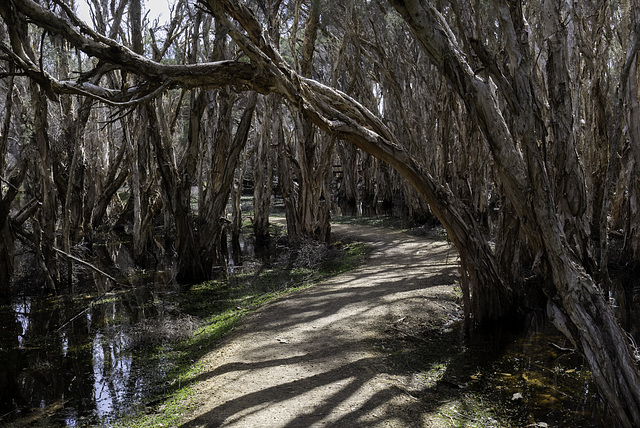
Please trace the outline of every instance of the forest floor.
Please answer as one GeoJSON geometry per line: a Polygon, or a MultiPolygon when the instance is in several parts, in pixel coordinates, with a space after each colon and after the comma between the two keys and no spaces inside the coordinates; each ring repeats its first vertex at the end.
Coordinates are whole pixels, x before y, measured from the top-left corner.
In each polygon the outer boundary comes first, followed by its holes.
{"type": "Polygon", "coordinates": [[[415,359],[410,352],[420,346],[452,348],[438,351],[439,356],[455,352],[459,328],[451,326],[460,315],[456,252],[442,236],[417,237],[395,230],[366,226],[336,224],[332,229],[335,240],[355,240],[367,242],[373,251],[365,265],[325,281],[313,287],[289,294],[264,306],[244,319],[240,326],[222,340],[219,346],[200,361],[203,370],[196,381],[189,413],[184,415],[182,427],[224,426],[243,427],[426,427],[451,426],[457,417],[468,427],[469,418],[484,427],[496,422],[488,416],[464,416],[469,403],[463,403],[455,379],[447,380],[443,361],[425,361],[424,356],[420,358],[422,369],[413,367],[415,359]],[[434,391],[437,383],[457,393],[457,405],[450,395],[434,391]],[[430,332],[435,340],[426,339],[425,332],[430,332]],[[440,340],[446,336],[454,340],[440,340]]]}

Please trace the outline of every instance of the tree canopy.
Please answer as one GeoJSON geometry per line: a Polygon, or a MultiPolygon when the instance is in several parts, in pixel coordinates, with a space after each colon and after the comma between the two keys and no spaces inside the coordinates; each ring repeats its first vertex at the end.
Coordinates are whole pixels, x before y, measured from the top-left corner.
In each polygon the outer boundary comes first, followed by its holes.
{"type": "Polygon", "coordinates": [[[300,0],[176,0],[166,24],[148,22],[141,0],[91,0],[92,23],[78,19],[73,0],[8,0],[0,3],[1,83],[5,95],[0,145],[2,189],[0,205],[0,282],[8,284],[13,271],[16,238],[29,247],[51,291],[72,277],[72,262],[64,268],[63,256],[81,243],[93,243],[100,230],[121,228],[131,234],[136,258],[141,261],[149,254],[167,253],[178,260],[178,279],[191,282],[208,278],[223,256],[220,249],[227,224],[221,219],[231,198],[235,228],[245,170],[252,169],[255,235],[267,240],[270,196],[277,191],[284,199],[289,233],[328,241],[330,215],[338,200],[354,206],[402,200],[402,206],[415,218],[434,218],[442,224],[461,256],[461,280],[466,320],[469,328],[544,312],[587,359],[600,391],[623,426],[640,426],[640,376],[637,353],[607,299],[616,289],[609,272],[612,238],[623,236],[618,256],[630,270],[640,268],[639,192],[640,124],[637,52],[640,47],[638,2],[559,1],[300,0]],[[337,164],[342,174],[338,187],[332,177],[337,164]]]}

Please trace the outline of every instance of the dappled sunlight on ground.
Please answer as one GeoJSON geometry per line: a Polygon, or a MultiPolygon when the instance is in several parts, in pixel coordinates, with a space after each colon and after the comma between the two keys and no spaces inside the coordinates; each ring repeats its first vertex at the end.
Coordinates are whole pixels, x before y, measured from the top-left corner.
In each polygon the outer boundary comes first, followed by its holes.
{"type": "Polygon", "coordinates": [[[390,373],[380,341],[385,334],[389,320],[409,315],[436,319],[446,317],[457,310],[454,286],[457,274],[456,253],[446,242],[408,236],[397,231],[352,225],[346,227],[335,225],[333,231],[337,239],[348,239],[350,234],[368,242],[374,249],[367,265],[326,281],[315,287],[291,294],[262,308],[254,314],[216,350],[204,358],[205,369],[197,379],[196,410],[185,420],[184,427],[211,426],[268,427],[351,426],[424,426],[418,399],[397,385],[397,375],[390,373]]]}

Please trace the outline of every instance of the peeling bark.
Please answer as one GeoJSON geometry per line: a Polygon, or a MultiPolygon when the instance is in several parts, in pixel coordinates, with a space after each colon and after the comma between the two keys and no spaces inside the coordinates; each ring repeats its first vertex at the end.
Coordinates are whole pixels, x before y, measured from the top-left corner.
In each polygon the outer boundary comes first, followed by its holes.
{"type": "MultiPolygon", "coordinates": [[[[572,77],[566,70],[573,61],[567,55],[573,42],[569,29],[562,28],[564,3],[546,1],[552,16],[546,68],[550,85],[547,91],[541,87],[529,27],[522,10],[523,3],[497,0],[491,4],[501,31],[502,52],[496,56],[473,32],[457,37],[432,3],[422,0],[390,0],[411,29],[414,39],[434,66],[418,71],[440,73],[462,102],[472,124],[467,128],[480,130],[483,137],[467,141],[487,143],[502,196],[509,202],[501,231],[507,243],[500,249],[525,255],[532,270],[540,262],[538,275],[550,280],[544,290],[554,322],[572,340],[587,359],[599,389],[624,426],[640,426],[640,377],[625,332],[621,329],[585,262],[584,237],[589,235],[586,221],[572,221],[572,217],[585,215],[584,178],[576,149],[572,77]],[[567,186],[576,179],[581,184],[575,192],[567,186]],[[550,147],[546,131],[550,130],[555,144],[550,147]]],[[[296,159],[296,150],[311,150],[312,134],[304,131],[303,120],[311,123],[331,137],[344,140],[391,166],[415,188],[446,229],[461,255],[464,283],[469,285],[467,306],[470,320],[480,323],[499,319],[518,308],[520,297],[504,274],[475,217],[474,202],[464,200],[422,167],[403,140],[415,138],[411,132],[395,132],[365,105],[349,95],[312,79],[308,63],[300,73],[283,58],[278,47],[264,32],[261,23],[245,4],[234,0],[209,0],[203,4],[243,52],[243,61],[220,61],[188,65],[168,65],[146,58],[78,23],[70,13],[65,20],[30,0],[0,3],[0,13],[6,22],[26,14],[35,25],[62,36],[79,49],[110,66],[137,75],[138,83],[121,91],[89,84],[87,79],[97,68],[73,81],[59,81],[40,69],[33,57],[27,54],[18,27],[8,25],[12,48],[8,54],[17,67],[41,85],[43,93],[54,99],[59,93],[85,94],[121,106],[142,105],[170,88],[221,88],[220,93],[230,95],[230,88],[278,94],[298,116],[304,147],[278,148],[280,155],[296,159]]],[[[201,215],[206,217],[202,228],[217,233],[213,223],[229,195],[213,187],[233,176],[235,152],[229,152],[226,162],[211,158],[213,175],[208,176],[212,194],[205,197],[201,215]]],[[[623,126],[617,128],[609,144],[608,175],[603,186],[600,216],[600,241],[606,243],[608,204],[614,185],[623,126]]],[[[620,101],[615,107],[615,116],[624,117],[627,106],[622,101],[633,86],[627,83],[640,42],[635,24],[621,73],[620,101]]],[[[220,102],[215,140],[228,144],[231,139],[228,118],[231,103],[220,102]]],[[[284,202],[294,207],[294,186],[286,166],[280,172],[284,202]]],[[[458,12],[462,28],[474,19],[473,10],[462,2],[458,12]]],[[[133,169],[143,161],[129,159],[133,169]]],[[[459,192],[472,200],[473,192],[459,192]]],[[[167,154],[157,146],[156,156],[167,154]]],[[[129,154],[138,157],[138,149],[129,154]]]]}
{"type": "MultiPolygon", "coordinates": [[[[454,89],[458,91],[469,107],[477,115],[492,152],[501,181],[517,215],[521,218],[533,247],[544,252],[555,289],[547,290],[548,298],[556,302],[566,316],[564,324],[570,326],[567,332],[587,359],[600,392],[611,406],[623,426],[636,426],[640,424],[640,375],[625,332],[621,328],[597,286],[567,241],[553,201],[551,184],[539,146],[539,139],[543,138],[533,118],[539,118],[536,105],[541,102],[536,93],[528,60],[528,43],[522,12],[517,7],[509,9],[515,32],[521,38],[513,44],[521,46],[515,53],[520,59],[511,87],[515,88],[517,96],[511,103],[519,109],[511,113],[516,117],[516,129],[510,130],[496,102],[491,103],[486,101],[494,98],[489,83],[478,78],[468,65],[442,17],[431,5],[412,0],[391,0],[395,7],[403,16],[435,63],[440,67],[454,89]]],[[[512,94],[502,94],[508,99],[512,94]]]]}

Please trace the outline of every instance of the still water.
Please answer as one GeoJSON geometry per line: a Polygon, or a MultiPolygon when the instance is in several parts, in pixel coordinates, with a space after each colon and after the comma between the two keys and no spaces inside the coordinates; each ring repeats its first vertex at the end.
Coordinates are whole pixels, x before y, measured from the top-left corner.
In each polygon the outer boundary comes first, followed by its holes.
{"type": "Polygon", "coordinates": [[[534,329],[527,334],[497,333],[489,337],[478,337],[469,343],[467,350],[474,359],[479,368],[475,376],[470,376],[468,388],[483,391],[501,405],[500,413],[519,426],[578,427],[602,427],[607,421],[614,422],[607,413],[605,405],[597,393],[590,371],[586,368],[584,359],[581,355],[572,351],[572,344],[553,327],[547,324],[542,327],[534,329]]]}
{"type": "Polygon", "coordinates": [[[144,402],[146,395],[161,388],[166,373],[162,364],[150,367],[137,357],[136,347],[144,344],[144,335],[149,325],[172,324],[181,316],[168,302],[168,296],[177,292],[175,285],[157,285],[104,294],[98,301],[88,295],[79,298],[61,297],[22,297],[0,308],[0,385],[0,423],[26,417],[26,422],[44,419],[59,426],[77,426],[103,422],[111,417],[127,413],[134,407],[144,402]]]}
{"type": "MultiPolygon", "coordinates": [[[[146,271],[134,270],[134,264],[125,245],[109,244],[99,250],[128,276],[129,286],[116,285],[110,280],[92,271],[83,273],[84,280],[71,294],[58,296],[25,296],[0,304],[0,425],[25,426],[83,426],[106,425],[119,417],[136,412],[166,390],[168,373],[178,363],[171,351],[176,342],[190,335],[200,326],[196,318],[182,312],[176,303],[178,295],[189,289],[175,283],[175,269],[146,271]]],[[[252,266],[253,246],[241,239],[238,250],[244,257],[244,265],[252,266]]],[[[241,272],[243,262],[232,253],[230,244],[229,274],[241,272]]]]}
{"type": "MultiPolygon", "coordinates": [[[[0,404],[0,425],[17,420],[20,427],[35,423],[39,426],[67,426],[108,425],[110,421],[142,408],[167,387],[165,383],[173,363],[171,359],[171,328],[178,328],[172,334],[188,334],[198,327],[170,303],[181,290],[176,284],[159,282],[153,285],[109,293],[98,300],[88,295],[73,299],[66,297],[24,297],[0,308],[0,404]],[[159,346],[164,357],[151,360],[139,350],[146,346],[159,346]]],[[[550,426],[574,426],[595,427],[602,426],[603,404],[596,394],[591,378],[580,356],[549,345],[553,344],[563,348],[569,346],[557,332],[547,330],[524,337],[510,334],[479,338],[464,345],[465,351],[457,369],[449,369],[444,387],[461,385],[461,391],[482,391],[493,395],[492,401],[504,403],[500,413],[509,415],[509,419],[526,423],[546,423],[550,426]]]]}
{"type": "MultiPolygon", "coordinates": [[[[142,408],[167,388],[168,373],[176,363],[171,360],[172,342],[195,331],[197,323],[175,306],[176,296],[186,290],[173,282],[174,272],[166,271],[147,275],[138,271],[135,287],[106,292],[112,285],[97,274],[86,294],[77,289],[73,296],[55,296],[21,297],[0,306],[0,425],[16,422],[17,426],[80,426],[103,425],[142,408]],[[151,360],[141,349],[160,349],[160,356],[151,360]]],[[[593,384],[580,356],[561,349],[569,346],[557,332],[544,331],[525,336],[498,333],[465,344],[460,363],[460,377],[453,369],[446,375],[447,384],[462,390],[482,390],[497,394],[513,418],[527,424],[545,423],[549,426],[575,426],[571,422],[580,421],[581,426],[601,426],[604,406],[597,396],[593,384]]],[[[234,270],[240,268],[233,263],[229,263],[234,270]]]]}

